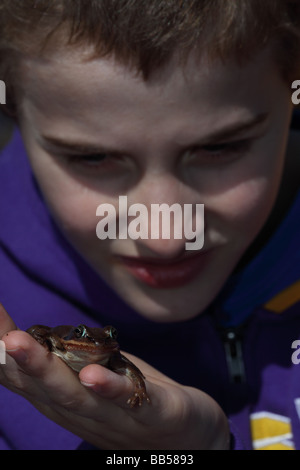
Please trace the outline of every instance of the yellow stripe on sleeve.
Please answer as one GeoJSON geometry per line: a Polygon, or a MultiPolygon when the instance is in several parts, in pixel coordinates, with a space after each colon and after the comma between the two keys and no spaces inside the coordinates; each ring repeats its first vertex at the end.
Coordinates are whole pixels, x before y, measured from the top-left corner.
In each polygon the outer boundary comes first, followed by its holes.
{"type": "Polygon", "coordinates": [[[263,306],[268,310],[272,311],[276,313],[281,313],[287,309],[300,300],[300,280],[278,294],[263,306]]]}

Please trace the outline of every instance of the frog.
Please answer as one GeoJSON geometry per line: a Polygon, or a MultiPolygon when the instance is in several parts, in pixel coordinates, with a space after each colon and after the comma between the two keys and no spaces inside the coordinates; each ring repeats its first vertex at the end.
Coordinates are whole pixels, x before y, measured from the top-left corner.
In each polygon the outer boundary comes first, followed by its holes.
{"type": "Polygon", "coordinates": [[[144,401],[150,403],[150,399],[146,391],[145,378],[140,369],[121,353],[119,344],[117,341],[118,334],[116,328],[110,325],[103,328],[91,327],[81,324],[77,326],[65,325],[50,327],[43,325],[34,325],[26,330],[31,336],[49,351],[57,356],[61,359],[73,370],[78,373],[84,367],[90,364],[99,364],[118,374],[127,376],[132,381],[134,388],[134,394],[128,399],[127,403],[131,408],[142,405],[144,401]]]}

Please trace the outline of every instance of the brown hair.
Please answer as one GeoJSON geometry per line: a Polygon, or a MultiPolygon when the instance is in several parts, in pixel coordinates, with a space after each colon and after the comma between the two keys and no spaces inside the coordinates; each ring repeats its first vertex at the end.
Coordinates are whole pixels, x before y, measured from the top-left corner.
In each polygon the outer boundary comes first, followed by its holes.
{"type": "Polygon", "coordinates": [[[45,48],[55,45],[63,37],[68,45],[92,45],[95,56],[113,55],[119,60],[132,65],[147,79],[151,72],[166,63],[176,51],[183,60],[196,48],[207,53],[210,58],[225,58],[233,55],[238,61],[245,60],[274,38],[276,58],[283,76],[287,80],[292,81],[300,69],[300,0],[50,0],[0,0],[0,78],[6,81],[8,88],[8,101],[13,109],[12,76],[13,64],[16,59],[16,54],[33,53],[37,54],[45,52],[45,48]]]}

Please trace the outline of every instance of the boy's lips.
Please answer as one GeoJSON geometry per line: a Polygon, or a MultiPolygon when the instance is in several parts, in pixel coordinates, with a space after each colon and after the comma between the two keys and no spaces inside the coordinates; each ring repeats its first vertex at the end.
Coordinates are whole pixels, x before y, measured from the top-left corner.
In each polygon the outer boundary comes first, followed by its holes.
{"type": "Polygon", "coordinates": [[[151,258],[118,256],[118,261],[133,275],[139,280],[152,287],[161,289],[181,287],[187,284],[200,274],[206,268],[211,256],[211,251],[201,251],[194,255],[190,255],[171,260],[151,258]]]}

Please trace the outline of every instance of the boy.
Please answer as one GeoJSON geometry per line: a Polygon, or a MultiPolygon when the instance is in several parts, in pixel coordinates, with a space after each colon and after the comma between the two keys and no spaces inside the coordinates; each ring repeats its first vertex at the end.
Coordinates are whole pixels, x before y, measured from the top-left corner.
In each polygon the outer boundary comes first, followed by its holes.
{"type": "Polygon", "coordinates": [[[298,184],[300,167],[297,160],[298,136],[292,138],[290,150],[286,151],[292,112],[291,85],[299,70],[299,7],[294,1],[181,1],[75,1],[39,2],[1,1],[2,76],[7,86],[9,112],[15,115],[19,130],[1,157],[1,302],[1,336],[7,348],[7,364],[1,367],[2,398],[1,423],[3,448],[86,448],[89,444],[101,449],[224,449],[237,447],[236,434],[247,448],[300,448],[300,429],[297,415],[299,372],[292,360],[292,343],[298,338],[299,272],[298,184]],[[131,410],[125,403],[131,392],[131,381],[96,364],[85,367],[77,377],[67,366],[22,331],[35,323],[53,326],[60,324],[113,325],[120,331],[121,348],[137,356],[133,359],[145,376],[151,403],[131,410]],[[197,251],[187,251],[184,237],[134,238],[97,239],[97,209],[102,203],[118,208],[119,197],[126,195],[129,206],[138,203],[149,209],[155,204],[204,205],[204,247],[197,251]]]}

